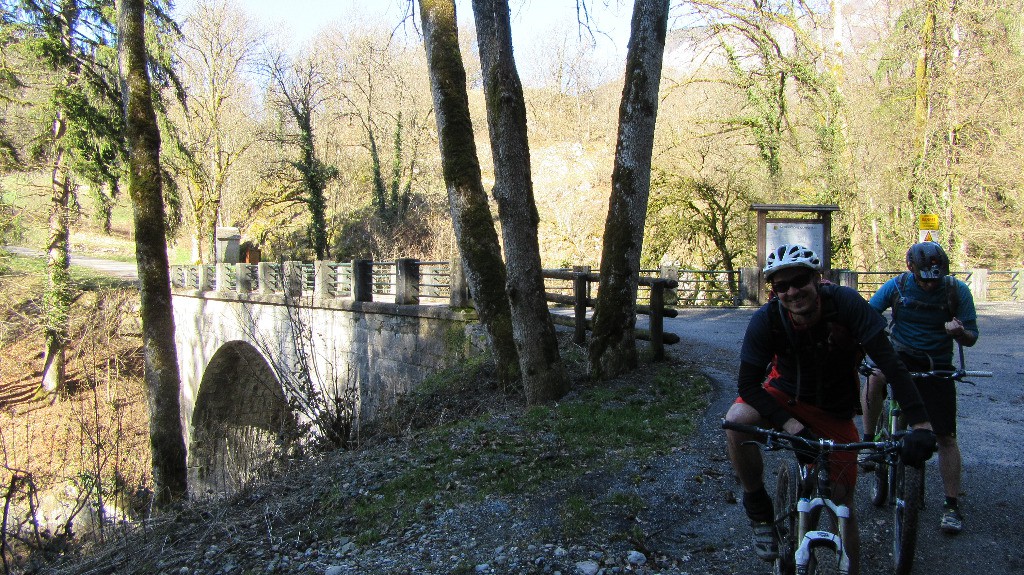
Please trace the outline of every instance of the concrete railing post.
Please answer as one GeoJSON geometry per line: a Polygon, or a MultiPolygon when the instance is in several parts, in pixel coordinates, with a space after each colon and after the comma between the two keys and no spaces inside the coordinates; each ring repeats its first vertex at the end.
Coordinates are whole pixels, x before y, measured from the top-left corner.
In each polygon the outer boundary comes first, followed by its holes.
{"type": "Polygon", "coordinates": [[[971,270],[969,286],[971,290],[973,298],[975,302],[986,302],[988,299],[988,269],[982,268],[975,268],[971,270]]]}
{"type": "Polygon", "coordinates": [[[837,270],[834,270],[833,274],[835,278],[835,280],[839,285],[849,287],[856,291],[858,290],[858,276],[856,272],[850,270],[841,269],[837,270]]]}
{"type": "Polygon", "coordinates": [[[250,275],[250,269],[248,265],[244,263],[234,264],[236,280],[236,288],[239,294],[249,294],[252,290],[252,279],[250,275]]]}
{"type": "Polygon", "coordinates": [[[420,280],[419,260],[411,258],[399,258],[395,260],[396,274],[395,303],[402,305],[417,305],[419,302],[420,280]]]}
{"type": "Polygon", "coordinates": [[[196,271],[197,283],[196,287],[197,291],[204,292],[209,290],[211,279],[209,276],[209,269],[207,265],[201,265],[196,266],[196,271]]]}
{"type": "Polygon", "coordinates": [[[283,263],[282,268],[282,291],[289,297],[300,297],[302,293],[303,282],[301,262],[293,261],[288,261],[283,263]]]}
{"type": "Polygon", "coordinates": [[[234,264],[219,262],[215,264],[215,272],[216,278],[215,287],[215,291],[221,292],[226,291],[230,291],[230,279],[231,267],[234,264]]]}
{"type": "Polygon", "coordinates": [[[740,269],[739,291],[740,305],[760,305],[761,279],[761,273],[759,269],[755,267],[745,267],[740,269]]]}
{"type": "Polygon", "coordinates": [[[373,301],[373,292],[372,261],[361,259],[352,261],[351,279],[352,283],[351,293],[353,301],[366,302],[373,301]]]}
{"type": "MultiPolygon", "coordinates": [[[[667,280],[674,280],[678,286],[679,270],[678,266],[671,265],[669,266],[660,266],[660,278],[667,280]]],[[[678,292],[676,288],[666,288],[664,292],[664,305],[669,306],[673,306],[677,304],[678,300],[678,292]]]]}
{"type": "Polygon", "coordinates": [[[314,263],[314,297],[319,298],[330,298],[335,296],[335,292],[334,269],[328,261],[316,260],[314,263]]]}
{"type": "Polygon", "coordinates": [[[266,295],[271,295],[275,293],[276,289],[277,279],[273,264],[266,262],[261,262],[257,264],[258,288],[258,293],[266,295]]]}
{"type": "Polygon", "coordinates": [[[450,269],[450,295],[449,306],[453,308],[465,308],[473,306],[463,264],[461,258],[457,257],[451,262],[450,269]]]}

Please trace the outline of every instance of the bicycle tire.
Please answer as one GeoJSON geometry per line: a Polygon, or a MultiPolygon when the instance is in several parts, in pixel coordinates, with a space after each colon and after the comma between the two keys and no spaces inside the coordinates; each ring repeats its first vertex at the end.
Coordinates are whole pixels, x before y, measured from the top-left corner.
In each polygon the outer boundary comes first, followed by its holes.
{"type": "MultiPolygon", "coordinates": [[[[876,507],[880,507],[884,505],[889,498],[890,486],[890,465],[888,461],[882,458],[878,458],[881,460],[876,462],[873,474],[874,478],[871,497],[872,504],[876,507]]],[[[890,437],[889,427],[888,429],[891,413],[891,403],[887,400],[884,405],[881,415],[882,427],[876,434],[875,441],[888,441],[890,437]]]]}
{"type": "Polygon", "coordinates": [[[924,468],[914,468],[898,462],[895,466],[895,496],[893,535],[893,549],[894,571],[895,575],[907,575],[911,570],[913,564],[917,538],[917,529],[920,510],[923,508],[924,468]]]}
{"type": "MultiPolygon", "coordinates": [[[[840,575],[839,562],[840,556],[833,547],[825,545],[819,545],[811,548],[811,553],[808,565],[808,575],[840,575]]],[[[822,510],[816,526],[816,530],[838,533],[838,526],[836,518],[830,510],[822,510]]]]}
{"type": "Polygon", "coordinates": [[[796,461],[789,460],[781,463],[778,471],[775,498],[776,528],[779,535],[779,555],[774,563],[773,570],[774,575],[793,575],[795,571],[795,554],[797,543],[796,539],[798,523],[797,503],[799,499],[800,481],[800,472],[796,461]]]}
{"type": "Polygon", "coordinates": [[[889,491],[889,466],[888,462],[878,461],[873,472],[874,478],[872,486],[872,494],[871,498],[872,504],[876,507],[882,507],[888,499],[889,491]]]}

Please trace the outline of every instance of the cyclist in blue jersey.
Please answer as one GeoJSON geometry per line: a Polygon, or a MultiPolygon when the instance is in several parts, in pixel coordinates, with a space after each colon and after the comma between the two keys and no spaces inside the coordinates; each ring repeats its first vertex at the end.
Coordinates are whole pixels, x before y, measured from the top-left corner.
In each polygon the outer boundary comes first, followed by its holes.
{"type": "MultiPolygon", "coordinates": [[[[909,371],[927,371],[953,368],[954,343],[970,347],[978,340],[977,317],[972,294],[965,283],[949,275],[949,258],[940,245],[934,242],[922,242],[912,245],[906,255],[907,272],[889,280],[879,288],[869,301],[870,305],[879,312],[892,307],[891,342],[909,371]]],[[[916,382],[938,439],[938,464],[946,498],[939,529],[950,534],[959,533],[964,526],[958,500],[961,488],[961,455],[956,436],[956,382],[946,378],[928,378],[916,382]]],[[[864,438],[873,438],[886,389],[886,378],[876,370],[869,378],[862,398],[864,438]]],[[[861,454],[861,462],[866,468],[870,465],[861,454]]]]}

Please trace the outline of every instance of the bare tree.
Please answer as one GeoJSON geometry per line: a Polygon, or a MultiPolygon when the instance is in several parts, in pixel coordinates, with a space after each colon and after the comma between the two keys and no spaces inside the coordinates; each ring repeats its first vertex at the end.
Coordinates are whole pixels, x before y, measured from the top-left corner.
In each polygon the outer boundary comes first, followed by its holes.
{"type": "Polygon", "coordinates": [[[510,307],[505,291],[506,271],[483,185],[470,114],[465,72],[460,51],[454,0],[420,0],[420,12],[444,174],[455,233],[475,307],[487,331],[497,364],[499,384],[508,389],[518,378],[518,361],[513,335],[510,307]]]}
{"type": "Polygon", "coordinates": [[[267,75],[272,84],[270,92],[273,105],[284,120],[280,131],[271,137],[293,149],[285,151],[294,155],[282,163],[290,169],[278,170],[278,181],[282,188],[278,202],[303,204],[309,215],[307,238],[317,260],[329,258],[326,191],[329,182],[338,177],[338,168],[322,161],[317,145],[315,115],[326,99],[325,90],[327,83],[323,70],[325,64],[311,54],[303,58],[293,59],[283,53],[277,53],[267,65],[267,75]]]}
{"type": "Polygon", "coordinates": [[[633,329],[636,321],[635,307],[644,225],[646,220],[655,125],[659,101],[658,97],[666,36],[669,5],[668,0],[636,0],[633,12],[624,86],[619,112],[619,125],[612,182],[612,189],[605,229],[600,273],[601,277],[598,298],[595,308],[593,337],[590,346],[590,361],[592,373],[598,377],[612,377],[636,366],[638,360],[633,329]]]}
{"type": "Polygon", "coordinates": [[[238,164],[256,140],[256,131],[247,113],[251,107],[250,90],[244,76],[252,65],[262,39],[245,15],[234,3],[227,0],[208,0],[199,4],[186,20],[183,37],[177,49],[181,81],[187,93],[185,105],[175,109],[169,131],[171,170],[184,185],[186,213],[192,224],[193,250],[197,260],[208,263],[214,260],[215,229],[222,217],[223,203],[241,169],[238,164]]]}
{"type": "Polygon", "coordinates": [[[159,162],[160,136],[152,100],[152,89],[148,74],[145,41],[145,0],[118,0],[117,11],[119,35],[118,54],[124,85],[125,134],[129,152],[129,193],[132,199],[140,289],[145,369],[150,417],[150,434],[153,462],[155,505],[162,508],[187,495],[186,451],[182,432],[179,399],[180,382],[174,334],[162,188],[162,174],[159,162]]]}

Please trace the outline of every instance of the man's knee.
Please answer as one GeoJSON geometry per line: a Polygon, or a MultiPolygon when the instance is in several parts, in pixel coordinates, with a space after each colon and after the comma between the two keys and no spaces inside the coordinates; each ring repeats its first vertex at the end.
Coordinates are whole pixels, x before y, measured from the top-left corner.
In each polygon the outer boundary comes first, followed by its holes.
{"type": "Polygon", "coordinates": [[[936,437],[938,450],[945,450],[958,449],[957,439],[955,435],[941,435],[936,437]]]}

